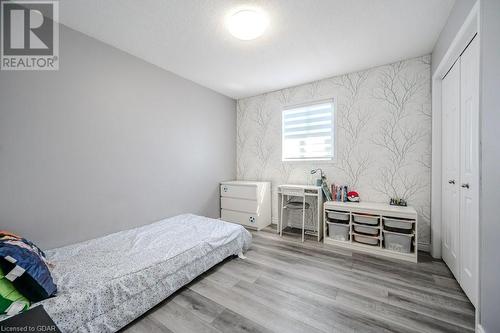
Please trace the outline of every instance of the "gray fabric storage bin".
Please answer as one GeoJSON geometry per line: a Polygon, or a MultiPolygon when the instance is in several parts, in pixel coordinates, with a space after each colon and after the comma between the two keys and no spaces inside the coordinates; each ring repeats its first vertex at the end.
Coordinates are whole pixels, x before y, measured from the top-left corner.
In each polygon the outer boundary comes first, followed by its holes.
{"type": "Polygon", "coordinates": [[[377,246],[379,245],[379,239],[371,236],[365,236],[357,234],[353,234],[353,240],[360,243],[368,245],[377,246]]]}
{"type": "Polygon", "coordinates": [[[363,234],[367,234],[373,236],[378,236],[379,232],[379,229],[374,227],[370,227],[361,225],[353,225],[353,228],[355,232],[363,234]]]}
{"type": "Polygon", "coordinates": [[[384,217],[383,219],[384,225],[388,227],[400,229],[411,230],[413,225],[414,220],[408,220],[392,218],[388,218],[384,217]]]}
{"type": "Polygon", "coordinates": [[[341,224],[329,222],[327,222],[328,226],[328,237],[337,240],[344,241],[348,241],[349,239],[349,225],[347,224],[341,224]]]}
{"type": "Polygon", "coordinates": [[[349,223],[350,215],[348,212],[332,211],[326,211],[326,213],[328,221],[338,223],[349,223]]]}
{"type": "Polygon", "coordinates": [[[402,253],[410,253],[411,249],[413,234],[410,235],[394,233],[392,232],[384,231],[384,247],[389,250],[402,253]]]}
{"type": "Polygon", "coordinates": [[[379,225],[379,218],[378,216],[362,215],[353,214],[353,218],[354,222],[369,225],[379,225]]]}

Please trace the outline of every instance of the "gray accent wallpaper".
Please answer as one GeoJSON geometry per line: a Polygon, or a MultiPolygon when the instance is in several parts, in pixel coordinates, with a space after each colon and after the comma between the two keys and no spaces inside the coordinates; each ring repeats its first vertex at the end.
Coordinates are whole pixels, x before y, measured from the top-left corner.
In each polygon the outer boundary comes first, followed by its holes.
{"type": "Polygon", "coordinates": [[[431,101],[430,54],[420,57],[345,75],[329,78],[244,99],[237,100],[237,179],[271,181],[273,190],[273,221],[277,220],[278,208],[276,186],[280,184],[314,184],[316,176],[309,175],[311,169],[321,167],[326,174],[329,183],[346,184],[358,192],[362,201],[388,202],[390,197],[403,197],[419,212],[419,243],[430,244],[430,185],[431,145],[431,101]],[[301,162],[281,162],[281,114],[283,107],[332,97],[335,104],[335,157],[333,161],[301,162]]]}

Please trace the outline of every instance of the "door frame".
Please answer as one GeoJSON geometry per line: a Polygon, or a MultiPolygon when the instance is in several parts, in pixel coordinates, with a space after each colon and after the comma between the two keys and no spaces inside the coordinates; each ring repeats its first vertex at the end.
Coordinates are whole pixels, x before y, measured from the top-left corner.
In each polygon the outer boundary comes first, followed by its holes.
{"type": "MultiPolygon", "coordinates": [[[[473,38],[477,38],[480,45],[480,6],[481,0],[477,0],[460,29],[456,35],[432,76],[432,148],[431,179],[431,244],[430,251],[433,258],[441,258],[442,254],[442,223],[441,219],[442,215],[442,160],[441,156],[442,152],[442,107],[442,80],[446,74],[468,45],[473,38]]],[[[478,254],[478,289],[476,313],[475,318],[477,332],[484,332],[480,323],[480,277],[481,265],[479,259],[481,249],[479,245],[478,254]]],[[[479,101],[479,121],[481,121],[481,101],[479,101]]],[[[481,170],[481,149],[479,152],[479,170],[481,170]]],[[[479,225],[478,236],[481,240],[481,229],[479,225]]],[[[481,138],[481,128],[479,128],[479,135],[481,138]]],[[[481,54],[481,45],[478,50],[481,54]]],[[[479,60],[481,63],[481,55],[479,55],[479,60]]],[[[481,83],[479,83],[479,89],[481,89],[481,83]]]]}
{"type": "Polygon", "coordinates": [[[442,224],[441,220],[442,214],[442,146],[442,80],[447,73],[474,37],[479,39],[479,6],[480,0],[478,0],[475,4],[437,67],[435,72],[432,76],[432,149],[431,180],[431,246],[430,251],[433,258],[441,258],[442,234],[442,224]]]}

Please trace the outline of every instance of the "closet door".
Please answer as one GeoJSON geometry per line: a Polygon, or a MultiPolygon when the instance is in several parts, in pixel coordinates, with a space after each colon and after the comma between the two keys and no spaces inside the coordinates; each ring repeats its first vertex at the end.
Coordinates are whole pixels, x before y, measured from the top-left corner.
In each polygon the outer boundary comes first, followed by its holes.
{"type": "Polygon", "coordinates": [[[461,228],[460,277],[460,284],[471,301],[475,306],[477,299],[478,271],[478,251],[479,241],[478,236],[479,214],[479,103],[479,60],[478,43],[476,38],[469,45],[460,58],[461,86],[461,124],[460,135],[461,139],[460,146],[460,219],[461,228]]]}
{"type": "Polygon", "coordinates": [[[459,212],[460,199],[459,192],[459,166],[460,118],[460,63],[458,60],[442,81],[442,122],[443,126],[442,131],[442,177],[443,181],[442,188],[442,251],[443,259],[457,279],[459,281],[460,239],[459,212]]]}

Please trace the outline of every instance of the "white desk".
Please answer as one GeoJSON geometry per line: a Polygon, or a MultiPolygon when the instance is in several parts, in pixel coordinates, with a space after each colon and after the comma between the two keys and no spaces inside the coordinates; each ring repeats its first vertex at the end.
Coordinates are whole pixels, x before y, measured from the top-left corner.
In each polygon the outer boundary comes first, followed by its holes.
{"type": "MultiPolygon", "coordinates": [[[[278,207],[282,207],[283,201],[282,188],[292,189],[296,188],[297,189],[304,190],[307,197],[315,197],[317,204],[317,229],[317,238],[318,242],[322,240],[324,230],[323,225],[323,194],[321,186],[309,185],[285,184],[277,186],[278,200],[278,207]]],[[[278,209],[278,215],[277,232],[280,233],[280,231],[284,229],[284,227],[281,222],[280,209],[278,209]]]]}

